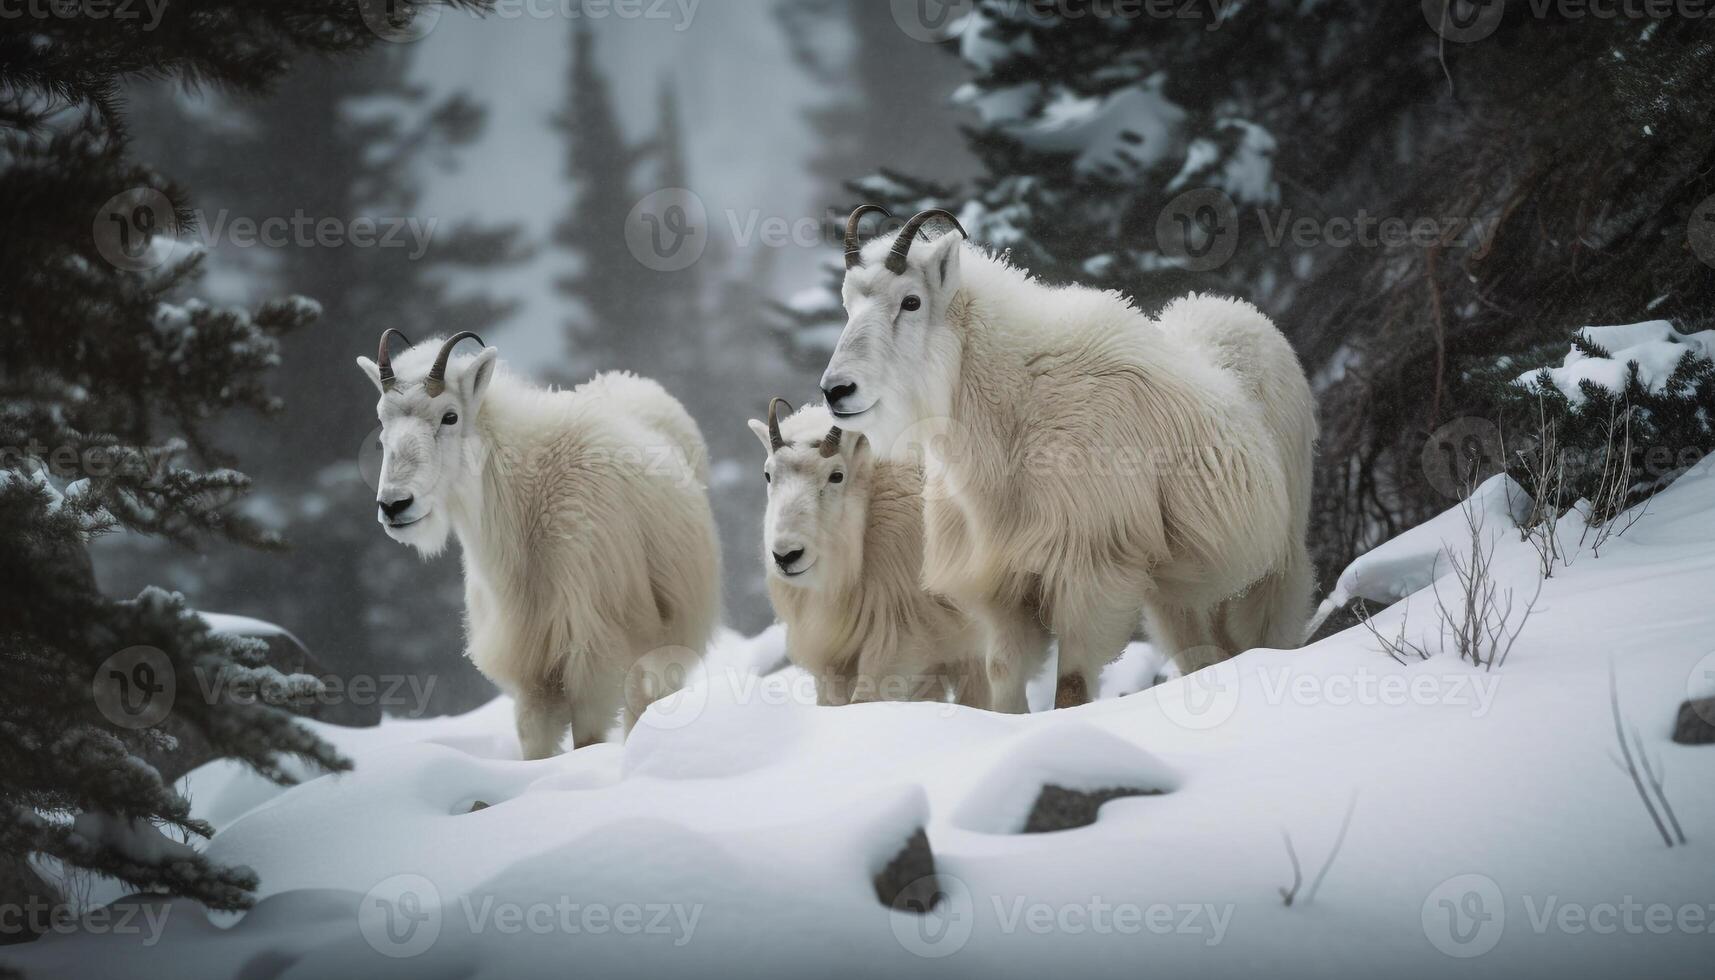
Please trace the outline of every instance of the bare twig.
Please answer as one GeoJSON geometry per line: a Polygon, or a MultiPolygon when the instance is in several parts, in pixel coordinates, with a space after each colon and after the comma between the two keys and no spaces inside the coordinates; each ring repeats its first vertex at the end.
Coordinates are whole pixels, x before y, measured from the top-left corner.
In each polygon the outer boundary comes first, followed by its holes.
{"type": "Polygon", "coordinates": [[[1291,863],[1293,874],[1293,880],[1290,888],[1283,887],[1278,890],[1282,897],[1285,906],[1291,907],[1302,883],[1302,875],[1300,863],[1289,834],[1282,828],[1281,836],[1291,863]]]}
{"type": "Polygon", "coordinates": [[[1396,636],[1390,638],[1382,634],[1375,625],[1366,604],[1360,599],[1356,604],[1356,612],[1360,623],[1370,632],[1382,651],[1401,664],[1408,664],[1408,656],[1413,656],[1419,660],[1426,660],[1429,656],[1428,652],[1406,638],[1409,609],[1408,605],[1403,607],[1399,630],[1396,636]]]}
{"type": "Polygon", "coordinates": [[[1328,872],[1341,850],[1351,823],[1357,801],[1357,790],[1353,791],[1336,838],[1326,860],[1317,874],[1304,898],[1304,903],[1308,904],[1313,900],[1328,872]]]}
{"type": "Polygon", "coordinates": [[[1461,658],[1488,669],[1503,663],[1529,619],[1541,592],[1543,577],[1539,574],[1535,592],[1513,625],[1514,595],[1512,588],[1502,590],[1494,580],[1491,569],[1494,547],[1483,543],[1483,519],[1468,497],[1461,506],[1466,519],[1470,543],[1468,555],[1449,555],[1457,590],[1457,609],[1449,609],[1438,578],[1432,584],[1437,602],[1436,611],[1441,628],[1442,650],[1446,649],[1449,634],[1454,649],[1461,658]]]}
{"type": "Polygon", "coordinates": [[[1656,769],[1645,750],[1641,736],[1637,728],[1632,726],[1632,737],[1637,756],[1646,779],[1679,844],[1684,845],[1688,843],[1685,834],[1664,793],[1662,780],[1657,776],[1656,769]]]}
{"type": "Polygon", "coordinates": [[[1611,660],[1609,665],[1611,710],[1617,738],[1627,773],[1665,845],[1670,848],[1674,846],[1674,840],[1669,834],[1645,786],[1626,739],[1617,686],[1617,672],[1611,660]]]}

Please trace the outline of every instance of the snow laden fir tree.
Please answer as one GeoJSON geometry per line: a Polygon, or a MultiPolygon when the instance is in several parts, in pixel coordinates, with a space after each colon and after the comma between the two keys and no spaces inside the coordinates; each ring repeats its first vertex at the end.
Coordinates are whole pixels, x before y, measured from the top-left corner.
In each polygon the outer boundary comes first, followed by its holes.
{"type": "Polygon", "coordinates": [[[273,781],[290,782],[301,761],[327,769],[347,767],[341,755],[282,710],[236,694],[262,690],[277,704],[312,694],[318,683],[265,666],[261,644],[211,632],[178,595],[148,588],[131,600],[103,594],[86,551],[94,536],[123,530],[195,547],[212,540],[272,549],[281,543],[235,507],[250,486],[212,439],[217,419],[236,410],[277,411],[282,403],[265,389],[262,375],[278,361],[278,338],[315,320],[318,306],[302,298],[268,302],[249,312],[183,299],[202,271],[203,255],[174,241],[190,229],[189,192],[129,155],[120,86],[139,77],[165,77],[249,93],[262,92],[302,53],[355,52],[378,41],[357,3],[303,0],[257,5],[220,0],[194,6],[162,6],[155,31],[136,33],[119,20],[40,18],[0,39],[0,196],[10,207],[0,250],[9,285],[0,298],[0,518],[0,577],[8,608],[0,640],[0,839],[9,901],[53,892],[24,861],[33,855],[72,874],[85,868],[139,889],[182,894],[223,910],[247,907],[258,878],[248,868],[221,865],[182,841],[211,831],[148,759],[174,741],[167,729],[195,730],[218,755],[240,761],[273,781]]]}

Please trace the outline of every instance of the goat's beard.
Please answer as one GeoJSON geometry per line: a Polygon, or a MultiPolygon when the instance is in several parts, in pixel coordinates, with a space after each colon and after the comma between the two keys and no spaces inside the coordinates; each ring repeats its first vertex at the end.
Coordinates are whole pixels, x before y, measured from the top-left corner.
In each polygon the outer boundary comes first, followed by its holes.
{"type": "Polygon", "coordinates": [[[436,558],[445,548],[450,537],[451,527],[442,506],[435,506],[426,516],[414,523],[403,528],[383,527],[389,537],[416,550],[424,560],[436,558]]]}

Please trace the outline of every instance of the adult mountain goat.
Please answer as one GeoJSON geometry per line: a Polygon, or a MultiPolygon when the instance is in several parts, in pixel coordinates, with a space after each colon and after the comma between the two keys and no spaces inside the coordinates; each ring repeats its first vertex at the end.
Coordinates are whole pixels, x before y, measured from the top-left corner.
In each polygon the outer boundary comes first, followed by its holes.
{"type": "Polygon", "coordinates": [[[1293,349],[1264,315],[1240,300],[1192,296],[1173,302],[1153,321],[1116,293],[1075,286],[1053,288],[952,234],[913,246],[927,220],[956,218],[940,209],[917,214],[894,239],[858,244],[857,224],[874,206],[866,204],[848,220],[843,298],[848,319],[820,384],[839,426],[863,433],[886,458],[922,451],[926,463],[924,584],[967,609],[985,629],[993,701],[999,710],[1026,711],[1024,684],[1045,659],[1050,630],[1059,640],[1058,706],[1084,702],[1102,667],[1119,655],[1143,607],[1152,640],[1188,670],[1254,646],[1295,647],[1307,616],[1312,574],[1305,546],[1315,425],[1311,393],[1293,349]]]}
{"type": "Polygon", "coordinates": [[[766,421],[749,421],[767,453],[764,474],[769,493],[764,525],[764,556],[770,600],[786,629],[788,658],[814,676],[820,704],[881,700],[943,700],[949,691],[960,704],[988,708],[988,689],[981,638],[973,623],[949,602],[924,592],[920,584],[922,541],[921,468],[913,462],[876,460],[865,437],[836,428],[825,408],[811,405],[781,421],[776,414],[782,399],[771,400],[766,421]]]}
{"type": "Polygon", "coordinates": [[[389,536],[433,558],[455,533],[463,551],[468,655],[483,673],[516,699],[517,727],[523,753],[530,760],[554,755],[569,725],[575,747],[602,741],[623,706],[627,734],[652,698],[665,694],[660,683],[643,683],[653,658],[681,673],[686,661],[701,655],[718,621],[718,543],[705,490],[706,448],[695,424],[676,400],[653,381],[621,373],[602,374],[571,391],[543,390],[507,373],[492,346],[459,358],[449,356],[469,332],[419,344],[391,359],[391,329],[382,334],[377,360],[357,359],[378,389],[383,452],[377,496],[378,519],[389,536]]]}

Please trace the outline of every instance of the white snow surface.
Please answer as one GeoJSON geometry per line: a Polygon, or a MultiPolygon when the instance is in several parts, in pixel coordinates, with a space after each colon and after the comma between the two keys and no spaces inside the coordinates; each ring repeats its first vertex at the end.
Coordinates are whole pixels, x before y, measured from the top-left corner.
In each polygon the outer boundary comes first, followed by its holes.
{"type": "MultiPolygon", "coordinates": [[[[1389,659],[1360,627],[1296,651],[1262,650],[1131,694],[1155,671],[1147,648],[1136,644],[1103,682],[1103,699],[1081,708],[1011,716],[928,702],[816,708],[790,670],[758,675],[778,661],[778,633],[724,638],[695,684],[652,708],[626,745],[602,744],[538,762],[520,762],[507,701],[460,716],[349,730],[316,724],[357,766],[283,790],[222,761],[189,776],[193,806],[218,829],[206,853],[260,873],[259,904],[245,915],[210,917],[189,902],[136,897],[106,912],[141,909],[130,934],[91,927],[0,952],[0,961],[34,976],[172,977],[1035,977],[1707,977],[1715,936],[1715,746],[1678,746],[1668,736],[1682,700],[1715,692],[1715,463],[1706,460],[1658,497],[1626,535],[1552,576],[1506,665],[1488,672],[1445,654],[1405,665],[1389,659]],[[927,830],[945,897],[927,917],[882,906],[871,879],[920,827],[927,830]],[[1620,764],[1609,707],[1611,668],[1626,721],[1656,769],[1690,844],[1666,848],[1620,764]],[[1163,790],[1107,803],[1092,826],[1042,835],[1018,833],[1037,791],[1045,784],[1163,790]],[[1294,878],[1283,832],[1302,864],[1303,883],[1290,908],[1279,894],[1294,878]],[[1350,831],[1328,864],[1349,805],[1350,831]]],[[[1367,555],[1362,580],[1393,562],[1408,579],[1447,529],[1432,525],[1367,555]]],[[[1498,535],[1493,568],[1511,586],[1534,588],[1537,555],[1514,534],[1498,535]]],[[[1433,629],[1433,596],[1413,577],[1414,593],[1376,617],[1384,635],[1400,615],[1433,629]]],[[[1498,519],[1505,494],[1489,486],[1480,502],[1498,519]]]]}
{"type": "MultiPolygon", "coordinates": [[[[1581,328],[1578,332],[1589,342],[1607,351],[1611,357],[1590,357],[1573,345],[1559,367],[1546,369],[1554,385],[1575,405],[1585,400],[1580,383],[1587,380],[1616,394],[1624,390],[1630,363],[1637,362],[1640,382],[1652,391],[1664,384],[1687,352],[1695,351],[1704,357],[1715,358],[1715,329],[1682,335],[1666,320],[1657,320],[1624,325],[1581,328]]],[[[1541,369],[1519,375],[1514,383],[1534,392],[1540,381],[1541,369]]]]}

